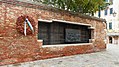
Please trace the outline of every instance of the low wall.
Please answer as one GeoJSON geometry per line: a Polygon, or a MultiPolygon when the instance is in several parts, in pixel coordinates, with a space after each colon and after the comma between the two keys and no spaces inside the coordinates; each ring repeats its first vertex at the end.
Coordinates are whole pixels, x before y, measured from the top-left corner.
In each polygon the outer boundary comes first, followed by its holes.
{"type": "Polygon", "coordinates": [[[36,3],[27,2],[23,2],[16,0],[0,0],[0,37],[0,65],[15,63],[23,62],[27,61],[31,61],[36,60],[50,58],[54,57],[67,56],[77,54],[89,53],[98,51],[105,50],[106,46],[104,41],[106,32],[104,29],[106,29],[106,27],[105,20],[94,17],[84,15],[76,13],[75,14],[70,12],[58,9],[52,8],[53,7],[48,7],[45,5],[40,5],[36,3]],[[40,42],[37,41],[38,25],[38,19],[49,20],[55,19],[60,20],[70,21],[76,23],[81,23],[90,24],[92,28],[93,27],[96,28],[92,31],[91,35],[92,41],[93,39],[92,43],[85,44],[81,45],[60,46],[52,46],[48,47],[46,46],[42,46],[42,41],[40,42]],[[24,34],[19,33],[16,28],[17,25],[16,24],[17,18],[22,15],[26,15],[32,17],[34,20],[36,25],[35,28],[35,33],[31,35],[24,36],[24,34]]]}

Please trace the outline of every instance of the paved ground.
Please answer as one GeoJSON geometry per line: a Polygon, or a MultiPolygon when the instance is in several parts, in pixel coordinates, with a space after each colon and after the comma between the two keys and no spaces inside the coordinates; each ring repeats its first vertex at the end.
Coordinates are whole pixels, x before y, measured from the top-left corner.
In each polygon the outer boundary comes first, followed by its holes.
{"type": "Polygon", "coordinates": [[[28,62],[24,63],[11,65],[1,66],[2,67],[119,67],[119,45],[111,45],[111,44],[107,46],[107,50],[105,51],[94,53],[88,54],[76,55],[64,57],[49,59],[45,60],[41,60],[32,62],[28,62]]]}

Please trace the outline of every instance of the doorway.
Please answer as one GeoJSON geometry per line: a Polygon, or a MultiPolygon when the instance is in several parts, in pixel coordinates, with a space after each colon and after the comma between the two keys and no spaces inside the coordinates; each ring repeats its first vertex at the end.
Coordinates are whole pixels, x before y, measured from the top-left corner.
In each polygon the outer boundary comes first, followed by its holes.
{"type": "Polygon", "coordinates": [[[112,38],[113,37],[109,36],[109,43],[112,44],[112,38]]]}

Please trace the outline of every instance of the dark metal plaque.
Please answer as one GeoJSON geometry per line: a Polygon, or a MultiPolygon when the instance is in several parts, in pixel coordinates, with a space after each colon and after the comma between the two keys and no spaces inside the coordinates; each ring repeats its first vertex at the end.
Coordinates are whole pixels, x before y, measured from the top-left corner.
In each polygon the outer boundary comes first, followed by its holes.
{"type": "Polygon", "coordinates": [[[66,29],[65,32],[65,42],[80,42],[81,40],[80,36],[81,34],[80,30],[76,29],[66,29]]]}

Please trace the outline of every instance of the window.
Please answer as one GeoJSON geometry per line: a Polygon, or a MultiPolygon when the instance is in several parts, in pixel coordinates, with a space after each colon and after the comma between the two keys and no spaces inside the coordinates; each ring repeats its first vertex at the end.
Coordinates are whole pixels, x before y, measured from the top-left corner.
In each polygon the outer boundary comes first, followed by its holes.
{"type": "Polygon", "coordinates": [[[105,0],[105,2],[107,2],[111,4],[113,4],[113,0],[105,0]]]}
{"type": "Polygon", "coordinates": [[[114,13],[113,12],[113,8],[110,8],[110,14],[114,13]]]}
{"type": "Polygon", "coordinates": [[[101,11],[98,11],[98,17],[101,17],[101,11]]]}
{"type": "Polygon", "coordinates": [[[105,2],[108,2],[108,0],[105,0],[105,2]]]}
{"type": "Polygon", "coordinates": [[[107,9],[106,9],[104,13],[105,13],[106,16],[108,11],[107,9]]]}
{"type": "Polygon", "coordinates": [[[110,22],[109,25],[109,29],[112,29],[112,22],[110,22]]]}

